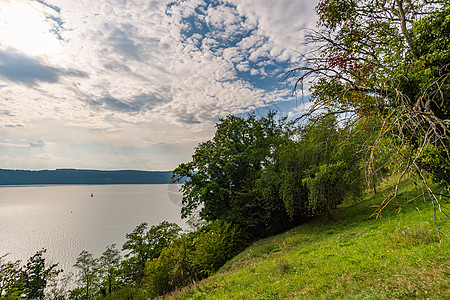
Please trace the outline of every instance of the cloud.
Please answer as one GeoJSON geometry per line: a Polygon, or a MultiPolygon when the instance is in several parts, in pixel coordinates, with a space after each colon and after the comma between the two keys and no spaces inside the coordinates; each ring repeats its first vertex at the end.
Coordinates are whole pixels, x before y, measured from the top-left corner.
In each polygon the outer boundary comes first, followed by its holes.
{"type": "Polygon", "coordinates": [[[85,77],[88,75],[83,72],[76,70],[66,70],[52,67],[44,64],[37,59],[15,51],[10,49],[7,51],[0,49],[0,76],[10,81],[25,84],[29,86],[35,86],[38,82],[57,83],[60,77],[64,75],[74,77],[85,77]]]}
{"type": "Polygon", "coordinates": [[[35,154],[31,156],[31,159],[37,162],[44,161],[49,161],[54,160],[54,157],[50,156],[52,155],[44,154],[35,154]]]}
{"type": "Polygon", "coordinates": [[[268,42],[271,43],[270,50],[270,54],[280,61],[287,60],[296,63],[299,57],[297,51],[304,40],[304,33],[299,30],[305,28],[314,28],[316,24],[317,20],[314,9],[318,2],[317,0],[300,1],[286,0],[277,0],[277,5],[273,5],[273,0],[254,0],[252,1],[228,0],[236,6],[238,12],[248,18],[249,22],[253,22],[258,24],[256,34],[267,38],[268,42]]]}
{"type": "MultiPolygon", "coordinates": [[[[129,24],[123,24],[119,27],[109,28],[109,24],[106,24],[105,28],[109,33],[108,42],[116,52],[121,54],[126,57],[132,58],[138,61],[142,60],[142,47],[134,40],[132,38],[135,34],[136,29],[133,25],[129,24]]],[[[153,41],[156,43],[159,41],[153,41]]]]}
{"type": "MultiPolygon", "coordinates": [[[[315,23],[313,7],[316,1],[279,0],[275,2],[267,0],[174,0],[80,1],[74,0],[60,1],[40,0],[32,2],[32,7],[44,16],[36,21],[49,23],[43,27],[59,45],[50,52],[20,52],[15,48],[0,47],[0,84],[2,95],[0,117],[0,136],[8,135],[15,139],[20,136],[24,145],[44,132],[47,140],[55,141],[55,145],[44,148],[59,158],[58,162],[68,161],[70,151],[83,162],[83,166],[98,163],[104,157],[93,144],[101,140],[105,150],[110,146],[112,154],[118,146],[125,144],[138,149],[143,141],[151,141],[155,144],[172,145],[182,139],[188,140],[177,153],[184,153],[188,159],[194,145],[213,136],[214,122],[229,114],[243,114],[258,109],[262,111],[290,99],[289,82],[279,84],[280,77],[298,62],[298,46],[301,42],[300,28],[315,23]],[[10,129],[16,124],[22,124],[24,128],[10,129]],[[77,153],[83,147],[83,155],[77,153]]],[[[159,164],[160,170],[174,167],[182,159],[163,157],[168,151],[151,152],[146,144],[146,151],[139,152],[142,158],[159,164]],[[162,167],[162,161],[170,166],[162,167]]],[[[121,159],[126,163],[132,164],[124,151],[121,159]]],[[[108,158],[112,165],[120,160],[108,158]]],[[[36,140],[32,144],[39,148],[36,140]]]]}
{"type": "Polygon", "coordinates": [[[120,100],[116,98],[111,96],[107,96],[97,100],[89,102],[92,107],[101,107],[107,110],[119,112],[129,113],[133,113],[144,112],[151,110],[160,105],[172,101],[172,99],[167,99],[158,94],[154,93],[147,94],[141,94],[134,96],[130,99],[124,100],[120,100]]]}
{"type": "Polygon", "coordinates": [[[180,113],[179,115],[178,113],[178,118],[177,118],[181,123],[188,124],[200,124],[201,122],[197,119],[195,115],[191,113],[180,113]]]}
{"type": "Polygon", "coordinates": [[[33,148],[42,148],[46,145],[45,142],[41,140],[37,140],[36,142],[30,142],[30,147],[33,148]]]}
{"type": "Polygon", "coordinates": [[[11,112],[7,110],[0,110],[0,114],[6,116],[12,117],[14,115],[12,114],[11,113],[11,112]]]}
{"type": "Polygon", "coordinates": [[[250,63],[247,61],[243,62],[242,62],[237,65],[236,64],[236,69],[242,72],[245,72],[250,70],[250,63]]]}
{"type": "MultiPolygon", "coordinates": [[[[7,142],[0,142],[0,146],[5,146],[9,148],[28,148],[28,146],[23,144],[7,142]]],[[[1,148],[3,147],[0,147],[0,150],[2,150],[1,148]]],[[[6,157],[3,158],[6,159],[6,157]]]]}
{"type": "Polygon", "coordinates": [[[59,70],[55,68],[44,65],[34,58],[28,57],[22,54],[5,52],[0,50],[0,76],[14,82],[20,82],[29,85],[35,85],[38,81],[54,83],[58,82],[60,74],[59,70]]]}
{"type": "Polygon", "coordinates": [[[36,1],[53,10],[54,10],[54,11],[59,13],[60,12],[60,8],[54,5],[49,4],[42,0],[38,0],[36,1]]]}
{"type": "MultiPolygon", "coordinates": [[[[151,118],[162,118],[169,122],[180,122],[184,124],[209,123],[229,113],[240,113],[248,107],[271,101],[284,101],[286,98],[273,98],[280,94],[271,92],[279,86],[277,76],[287,70],[292,56],[287,56],[276,42],[286,42],[275,35],[280,35],[282,24],[285,35],[298,32],[297,21],[288,26],[292,16],[300,20],[302,6],[283,0],[274,9],[270,9],[273,5],[263,1],[255,1],[255,8],[248,2],[225,1],[221,2],[193,0],[166,2],[162,1],[150,3],[132,0],[111,5],[101,0],[85,7],[77,6],[73,0],[59,4],[57,17],[64,21],[64,30],[60,32],[63,39],[64,60],[75,57],[80,74],[73,73],[68,75],[89,74],[89,78],[78,77],[77,84],[71,88],[72,95],[63,95],[65,99],[74,98],[88,103],[88,107],[102,110],[105,114],[117,112],[140,114],[142,120],[149,117],[146,113],[152,111],[151,118]],[[137,99],[136,94],[155,96],[163,101],[137,99]],[[214,112],[210,111],[210,101],[214,101],[214,112]],[[267,30],[273,25],[277,30],[267,30]],[[276,65],[280,68],[269,67],[276,65]]],[[[49,89],[49,94],[56,93],[49,89]]]]}

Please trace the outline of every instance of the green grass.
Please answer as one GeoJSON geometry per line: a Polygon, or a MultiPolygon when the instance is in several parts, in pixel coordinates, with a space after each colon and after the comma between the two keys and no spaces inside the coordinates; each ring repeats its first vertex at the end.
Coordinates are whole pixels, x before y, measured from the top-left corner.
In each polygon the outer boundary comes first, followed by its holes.
{"type": "Polygon", "coordinates": [[[256,242],[224,265],[218,273],[204,280],[166,297],[170,299],[421,299],[450,299],[450,225],[450,221],[440,221],[441,227],[449,236],[440,243],[433,223],[433,210],[429,199],[419,198],[409,204],[397,214],[397,207],[417,194],[409,183],[404,183],[399,190],[399,197],[384,210],[378,219],[368,217],[374,212],[373,205],[378,204],[383,200],[383,193],[368,196],[359,204],[340,207],[334,213],[335,221],[329,221],[325,218],[320,218],[284,233],[256,242]]]}

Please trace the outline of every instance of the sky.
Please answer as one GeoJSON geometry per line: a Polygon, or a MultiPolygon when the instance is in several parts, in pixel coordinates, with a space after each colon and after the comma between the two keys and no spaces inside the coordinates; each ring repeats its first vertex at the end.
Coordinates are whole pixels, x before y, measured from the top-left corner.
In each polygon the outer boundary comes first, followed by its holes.
{"type": "Polygon", "coordinates": [[[214,123],[230,114],[244,116],[251,111],[260,117],[275,108],[282,115],[296,116],[305,109],[308,94],[305,90],[306,99],[292,96],[292,88],[288,82],[281,80],[287,71],[301,62],[301,54],[308,50],[304,44],[304,28],[316,27],[315,0],[232,0],[216,1],[198,0],[170,1],[134,0],[0,0],[0,168],[15,169],[45,169],[68,168],[114,170],[123,169],[146,170],[173,170],[180,163],[189,161],[197,145],[214,137],[214,123]]]}

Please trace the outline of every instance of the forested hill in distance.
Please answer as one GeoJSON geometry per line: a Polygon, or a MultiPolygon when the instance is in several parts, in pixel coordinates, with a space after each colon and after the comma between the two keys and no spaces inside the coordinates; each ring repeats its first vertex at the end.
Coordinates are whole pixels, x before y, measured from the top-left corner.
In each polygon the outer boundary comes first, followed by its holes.
{"type": "Polygon", "coordinates": [[[172,171],[147,171],[125,170],[110,171],[96,170],[68,169],[44,170],[32,171],[34,170],[22,170],[0,169],[0,185],[22,185],[45,184],[164,184],[171,183],[172,171]]]}

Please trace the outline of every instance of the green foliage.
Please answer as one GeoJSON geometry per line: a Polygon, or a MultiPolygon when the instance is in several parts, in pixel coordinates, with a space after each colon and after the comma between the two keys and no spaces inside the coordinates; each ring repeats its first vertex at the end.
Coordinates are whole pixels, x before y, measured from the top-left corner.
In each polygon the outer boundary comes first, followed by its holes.
{"type": "MultiPolygon", "coordinates": [[[[315,110],[326,111],[346,117],[368,117],[378,119],[382,125],[377,137],[367,149],[372,151],[386,140],[392,143],[394,149],[410,161],[402,166],[406,172],[416,171],[419,175],[426,171],[445,186],[450,185],[450,138],[448,134],[450,127],[450,37],[450,7],[448,1],[419,1],[403,0],[389,1],[367,0],[329,0],[320,1],[316,9],[319,19],[320,30],[310,35],[310,42],[317,46],[306,59],[306,64],[293,70],[290,75],[298,74],[297,80],[300,84],[309,77],[316,77],[311,88],[315,110]]],[[[376,172],[372,160],[367,166],[369,172],[376,172]]],[[[370,175],[374,180],[377,175],[370,175]]]]}
{"type": "Polygon", "coordinates": [[[22,276],[24,276],[24,291],[23,295],[27,298],[32,299],[44,299],[44,291],[47,286],[48,281],[55,279],[62,270],[56,269],[58,264],[54,264],[47,267],[45,263],[45,258],[43,258],[43,253],[44,255],[47,249],[43,249],[37,252],[33,256],[29,258],[26,264],[22,269],[22,276]]]}
{"type": "Polygon", "coordinates": [[[180,274],[176,271],[178,270],[177,261],[175,254],[182,255],[185,253],[179,249],[175,250],[175,247],[169,247],[165,249],[160,257],[151,261],[147,264],[146,271],[145,284],[146,288],[150,293],[154,297],[169,292],[175,288],[175,284],[174,279],[179,281],[180,274]]]}
{"type": "Polygon", "coordinates": [[[77,281],[79,285],[79,288],[72,291],[72,297],[78,300],[78,296],[82,296],[83,299],[92,299],[97,287],[98,281],[98,260],[94,258],[92,254],[85,250],[83,250],[78,257],[74,266],[78,271],[77,277],[77,281]]]}
{"type": "Polygon", "coordinates": [[[101,298],[101,299],[108,300],[148,300],[149,298],[148,293],[144,290],[135,286],[132,286],[128,285],[123,287],[119,290],[114,293],[101,298]]]}
{"type": "MultiPolygon", "coordinates": [[[[445,148],[433,145],[429,145],[429,146],[423,149],[423,155],[420,156],[418,162],[422,167],[430,172],[435,182],[440,183],[444,187],[450,188],[450,172],[449,163],[445,158],[447,154],[445,148]]],[[[450,141],[447,141],[445,146],[450,148],[450,141]]]]}
{"type": "Polygon", "coordinates": [[[192,247],[189,256],[189,260],[196,278],[201,278],[206,277],[214,273],[229,259],[245,247],[246,243],[243,233],[236,227],[229,223],[221,221],[215,221],[203,228],[200,232],[200,234],[193,234],[192,247]]]}
{"type": "Polygon", "coordinates": [[[119,250],[115,248],[116,244],[113,244],[107,248],[99,259],[99,271],[102,278],[102,286],[104,291],[104,295],[108,294],[112,294],[118,287],[118,281],[120,266],[121,256],[119,250]]]}
{"type": "Polygon", "coordinates": [[[270,227],[279,220],[287,218],[277,198],[270,198],[260,199],[260,193],[254,188],[265,168],[270,165],[277,150],[287,137],[291,126],[283,119],[276,121],[273,112],[259,119],[250,114],[246,119],[234,116],[229,116],[218,123],[216,133],[212,140],[200,144],[196,149],[191,162],[181,164],[173,171],[176,176],[189,178],[182,186],[183,196],[182,217],[193,215],[200,207],[200,216],[207,221],[218,220],[229,221],[238,224],[248,233],[250,238],[266,235],[274,232],[270,227]]]}
{"type": "MultiPolygon", "coordinates": [[[[328,114],[311,120],[303,126],[299,127],[295,132],[296,141],[292,140],[282,146],[270,171],[265,171],[273,183],[278,185],[277,189],[287,213],[291,219],[319,215],[326,212],[331,218],[330,210],[335,208],[346,199],[359,196],[362,192],[365,184],[363,166],[367,158],[361,151],[368,139],[371,139],[377,126],[375,122],[361,120],[344,129],[339,128],[336,118],[328,114]]],[[[263,192],[267,193],[268,187],[272,186],[269,182],[265,182],[263,192]]]]}
{"type": "Polygon", "coordinates": [[[122,264],[126,274],[135,282],[140,283],[140,282],[144,276],[145,263],[150,260],[158,257],[164,248],[178,238],[181,229],[177,224],[164,221],[159,224],[153,226],[148,230],[146,231],[148,224],[144,222],[137,226],[133,231],[133,232],[126,235],[127,240],[121,249],[126,250],[130,251],[124,256],[127,258],[122,264]]]}
{"type": "MultiPolygon", "coordinates": [[[[377,125],[362,122],[358,122],[344,129],[339,128],[336,118],[329,115],[311,120],[306,126],[300,129],[299,134],[300,140],[296,145],[295,149],[289,149],[289,152],[283,154],[285,159],[290,156],[281,174],[289,179],[293,176],[296,180],[284,180],[283,194],[285,198],[294,195],[291,191],[296,183],[303,190],[298,194],[304,197],[302,207],[307,215],[316,215],[325,212],[329,214],[331,209],[335,208],[346,198],[359,196],[364,188],[363,171],[362,165],[366,157],[356,154],[373,134],[366,129],[377,125]]],[[[284,203],[288,204],[287,198],[284,203]]]]}
{"type": "Polygon", "coordinates": [[[431,174],[435,180],[445,186],[450,186],[450,139],[448,133],[450,129],[450,43],[450,7],[448,3],[439,10],[415,23],[412,32],[417,46],[417,55],[409,57],[402,67],[402,77],[400,81],[400,89],[410,98],[410,105],[420,112],[426,112],[425,120],[415,126],[425,136],[430,135],[430,142],[423,147],[424,139],[417,138],[411,134],[413,144],[421,153],[417,155],[420,166],[431,174]],[[431,131],[429,135],[426,130],[431,131]]]}
{"type": "Polygon", "coordinates": [[[24,284],[23,280],[24,278],[21,273],[20,266],[20,261],[11,262],[9,261],[3,261],[7,255],[0,256],[0,297],[4,296],[10,299],[20,299],[20,296],[23,290],[23,286],[24,284]]]}
{"type": "Polygon", "coordinates": [[[4,259],[7,255],[0,257],[0,297],[5,297],[5,299],[44,299],[44,293],[45,289],[49,283],[53,282],[58,275],[62,270],[56,269],[57,263],[49,266],[46,265],[44,255],[47,249],[42,249],[29,258],[24,266],[20,266],[20,261],[10,262],[5,262],[4,259]]]}
{"type": "MultiPolygon", "coordinates": [[[[180,236],[181,228],[174,223],[164,221],[159,224],[152,226],[147,231],[147,223],[141,223],[130,233],[126,235],[127,239],[122,248],[129,251],[125,256],[126,260],[121,260],[120,252],[114,244],[108,247],[99,258],[94,258],[92,254],[86,251],[81,252],[74,267],[79,270],[77,278],[78,286],[67,294],[70,299],[148,299],[148,293],[142,289],[141,283],[144,278],[145,264],[150,261],[156,261],[160,254],[168,250],[174,241],[178,240],[180,236]]],[[[157,277],[158,274],[151,274],[157,277]]]]}
{"type": "Polygon", "coordinates": [[[215,272],[229,259],[237,253],[246,245],[242,235],[236,227],[226,222],[220,221],[215,221],[193,232],[184,235],[179,239],[164,249],[159,257],[148,262],[146,268],[145,286],[151,296],[156,296],[164,294],[203,278],[215,272]]]}
{"type": "Polygon", "coordinates": [[[330,211],[331,208],[335,208],[343,202],[343,197],[346,192],[346,178],[341,175],[345,173],[346,166],[341,162],[334,164],[326,164],[319,166],[313,177],[304,178],[303,183],[308,187],[309,195],[308,194],[309,202],[309,206],[312,214],[314,214],[318,211],[330,211]]]}
{"type": "Polygon", "coordinates": [[[364,187],[363,165],[368,156],[356,153],[359,149],[363,148],[369,139],[373,139],[378,126],[377,122],[364,118],[341,130],[336,118],[331,115],[312,119],[303,126],[296,127],[282,119],[277,123],[274,119],[275,114],[271,113],[259,119],[251,115],[246,119],[231,116],[217,123],[217,131],[213,139],[199,145],[191,162],[179,166],[174,172],[177,176],[185,176],[190,179],[182,185],[184,194],[183,205],[184,216],[188,216],[200,207],[200,216],[206,220],[225,220],[237,225],[247,234],[249,241],[283,231],[303,221],[308,217],[330,212],[347,197],[360,195],[364,187]]]}

